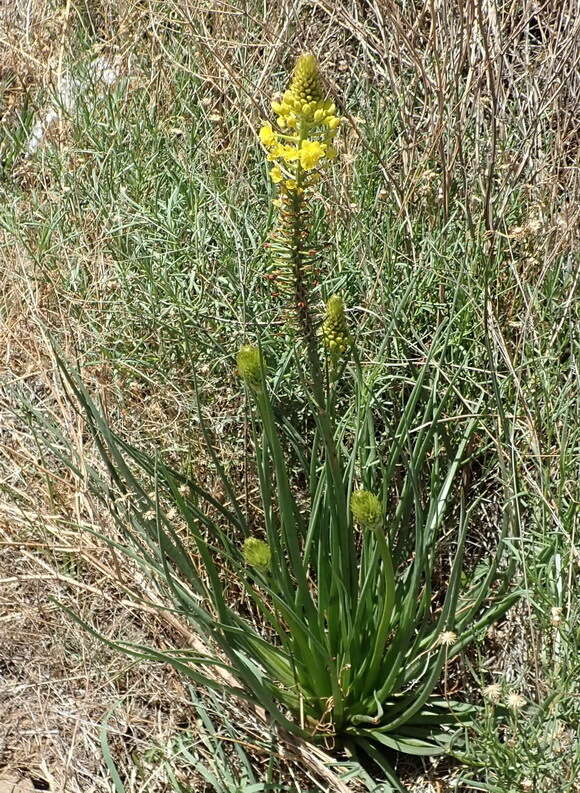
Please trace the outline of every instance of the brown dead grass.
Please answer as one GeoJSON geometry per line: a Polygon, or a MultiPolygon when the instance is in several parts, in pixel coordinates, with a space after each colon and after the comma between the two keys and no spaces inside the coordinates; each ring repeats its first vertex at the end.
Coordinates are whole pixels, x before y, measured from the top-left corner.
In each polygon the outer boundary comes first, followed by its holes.
{"type": "MultiPolygon", "coordinates": [[[[540,213],[558,221],[557,245],[572,246],[578,231],[578,103],[580,99],[578,36],[580,22],[572,0],[541,4],[541,13],[530,2],[459,3],[464,12],[451,14],[447,4],[353,3],[311,2],[298,11],[298,3],[270,4],[262,16],[243,16],[237,4],[186,2],[120,4],[102,1],[88,4],[98,43],[95,49],[128,62],[137,47],[149,49],[152,62],[164,56],[157,30],[164,21],[181,27],[199,56],[200,76],[211,90],[212,110],[239,112],[249,127],[262,109],[244,92],[238,77],[240,52],[247,66],[262,66],[256,89],[268,87],[271,69],[299,49],[313,47],[336,80],[348,81],[363,70],[400,104],[407,119],[397,163],[382,164],[386,186],[405,214],[420,173],[437,162],[443,205],[449,206],[451,173],[464,164],[467,128],[476,130],[474,171],[482,172],[488,232],[499,233],[505,199],[525,172],[540,213]]],[[[194,640],[180,624],[135,607],[135,601],[149,591],[137,576],[122,589],[109,551],[71,528],[74,524],[104,526],[103,517],[67,473],[41,459],[31,431],[12,414],[20,384],[50,411],[82,452],[85,441],[79,420],[64,398],[55,370],[47,334],[56,334],[65,353],[73,357],[91,345],[82,327],[71,322],[57,294],[38,283],[27,255],[6,236],[2,248],[8,252],[0,288],[2,295],[0,346],[2,365],[0,452],[6,496],[0,507],[0,732],[0,786],[34,786],[34,780],[45,779],[53,791],[76,793],[109,789],[98,736],[104,715],[114,705],[111,741],[124,759],[156,742],[161,743],[193,715],[181,682],[169,671],[152,665],[136,667],[76,626],[49,598],[55,598],[111,637],[120,635],[153,644],[194,640]]],[[[69,31],[82,7],[73,2],[54,8],[44,0],[37,0],[0,16],[0,75],[6,84],[1,120],[8,124],[25,100],[53,84],[62,70],[69,31]]],[[[21,163],[21,186],[41,178],[31,163],[21,163]]],[[[445,783],[422,780],[417,789],[442,793],[445,783]]],[[[154,422],[160,432],[173,417],[163,407],[154,422]]],[[[99,390],[109,388],[106,371],[93,382],[99,390]]],[[[163,781],[153,779],[148,790],[163,789],[163,781]]],[[[143,416],[148,406],[134,402],[137,415],[143,416]]],[[[303,760],[320,773],[316,757],[303,760]]]]}
{"type": "Polygon", "coordinates": [[[53,791],[109,790],[99,743],[99,730],[105,713],[114,706],[111,740],[121,746],[126,756],[148,747],[153,736],[162,743],[183,718],[180,712],[186,702],[182,686],[168,671],[152,666],[135,667],[68,618],[55,601],[64,604],[89,623],[99,626],[106,635],[156,643],[169,640],[166,625],[136,609],[130,597],[115,585],[111,555],[71,526],[85,525],[99,519],[70,477],[53,465],[49,473],[54,483],[47,487],[47,470],[28,426],[13,412],[19,385],[25,382],[28,395],[42,403],[80,444],[82,440],[78,419],[62,397],[46,333],[46,313],[42,310],[45,294],[26,278],[27,259],[13,248],[12,273],[3,279],[4,312],[2,327],[2,348],[10,364],[10,377],[4,378],[0,406],[3,418],[0,451],[6,496],[0,506],[1,688],[0,767],[14,779],[45,780],[53,791]]]}

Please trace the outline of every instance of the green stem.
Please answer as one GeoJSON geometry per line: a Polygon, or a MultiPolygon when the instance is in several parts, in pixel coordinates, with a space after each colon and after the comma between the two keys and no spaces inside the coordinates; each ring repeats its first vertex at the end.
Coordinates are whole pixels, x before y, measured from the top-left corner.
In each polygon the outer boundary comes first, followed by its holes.
{"type": "MultiPolygon", "coordinates": [[[[353,570],[354,548],[352,536],[349,526],[345,484],[343,469],[335,440],[335,428],[329,412],[325,393],[323,372],[318,350],[318,342],[310,304],[309,286],[304,266],[304,244],[307,234],[305,219],[307,208],[304,196],[305,172],[298,162],[296,168],[296,190],[292,191],[292,224],[290,246],[292,271],[294,286],[294,307],[301,336],[305,344],[313,397],[316,406],[317,418],[326,452],[326,460],[332,485],[331,507],[334,513],[341,553],[341,575],[343,587],[352,599],[355,583],[355,576],[353,570]]],[[[350,615],[350,609],[345,609],[346,613],[350,615]]]]}
{"type": "Polygon", "coordinates": [[[385,642],[388,634],[395,598],[395,578],[391,555],[386,540],[383,526],[374,532],[378,545],[379,552],[383,562],[385,587],[382,614],[377,629],[377,634],[367,675],[367,680],[372,681],[376,675],[383,658],[385,642]]]}

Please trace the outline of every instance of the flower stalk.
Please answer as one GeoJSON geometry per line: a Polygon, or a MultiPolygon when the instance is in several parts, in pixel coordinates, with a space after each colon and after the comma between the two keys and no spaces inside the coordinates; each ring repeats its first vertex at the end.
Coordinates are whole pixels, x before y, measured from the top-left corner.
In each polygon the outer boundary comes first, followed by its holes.
{"type": "Polygon", "coordinates": [[[316,285],[319,252],[312,234],[312,217],[313,189],[320,181],[325,168],[336,159],[336,151],[333,142],[341,122],[332,99],[325,98],[316,57],[307,53],[297,59],[290,85],[280,101],[274,101],[271,106],[276,115],[276,131],[269,122],[260,128],[259,137],[267,152],[267,161],[272,164],[269,174],[278,191],[274,203],[278,210],[277,224],[269,242],[272,259],[269,277],[291,304],[292,323],[306,349],[306,362],[310,377],[310,395],[316,407],[316,419],[324,444],[332,498],[333,519],[338,528],[345,591],[351,592],[355,586],[354,541],[348,517],[343,465],[335,441],[335,431],[325,390],[325,380],[319,352],[319,338],[316,318],[312,305],[312,292],[316,285]]]}
{"type": "Polygon", "coordinates": [[[320,409],[324,409],[325,402],[322,369],[319,358],[315,319],[311,304],[311,294],[316,283],[318,252],[311,235],[311,209],[313,188],[320,180],[324,167],[335,159],[336,153],[333,142],[341,120],[332,101],[324,97],[317,61],[313,55],[305,54],[298,58],[290,84],[280,101],[274,101],[271,106],[276,114],[277,131],[268,123],[260,128],[259,136],[268,153],[267,160],[271,163],[270,176],[277,189],[278,195],[274,202],[278,209],[278,220],[269,244],[272,260],[269,276],[291,300],[294,323],[306,347],[314,397],[320,409]]]}

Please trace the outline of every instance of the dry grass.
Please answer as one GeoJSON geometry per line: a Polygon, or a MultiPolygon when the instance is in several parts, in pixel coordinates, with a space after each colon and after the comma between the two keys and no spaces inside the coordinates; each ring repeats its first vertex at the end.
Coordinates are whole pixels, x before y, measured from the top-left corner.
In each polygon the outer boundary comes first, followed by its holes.
{"type": "MultiPolygon", "coordinates": [[[[526,356],[546,350],[541,315],[542,291],[558,259],[578,274],[573,252],[579,237],[580,20],[574,0],[550,3],[471,0],[467,2],[284,2],[246,7],[243,3],[161,2],[120,4],[106,1],[52,5],[43,0],[31,0],[0,11],[0,80],[4,89],[0,123],[14,130],[25,110],[42,117],[66,71],[79,57],[75,36],[80,25],[91,33],[91,57],[106,56],[134,87],[150,90],[169,129],[187,122],[172,118],[170,106],[177,74],[195,69],[207,117],[215,116],[218,132],[208,151],[229,158],[231,180],[242,182],[252,157],[247,142],[265,109],[273,75],[300,49],[311,48],[319,53],[335,93],[362,105],[356,86],[361,82],[386,95],[399,115],[387,153],[365,134],[364,120],[353,113],[346,143],[352,161],[364,150],[377,159],[383,189],[410,230],[415,210],[432,202],[431,226],[444,225],[458,209],[465,213],[465,233],[484,242],[488,260],[501,245],[509,266],[497,276],[497,311],[507,320],[493,329],[498,349],[519,383],[523,415],[522,468],[526,481],[561,526],[558,503],[546,488],[551,455],[563,442],[561,424],[547,442],[537,413],[526,409],[526,356]],[[182,37],[182,48],[167,49],[168,29],[182,37]],[[222,121],[233,115],[239,122],[233,127],[222,121]],[[514,194],[524,197],[514,210],[514,194]]],[[[4,499],[0,506],[0,704],[4,716],[0,730],[0,766],[17,778],[46,779],[53,791],[111,790],[101,755],[99,731],[105,713],[115,704],[111,742],[125,767],[152,743],[161,745],[194,717],[181,682],[166,668],[133,666],[68,620],[49,597],[62,602],[111,637],[121,634],[153,644],[195,641],[176,620],[136,606],[140,599],[154,597],[146,582],[125,569],[121,575],[110,553],[77,527],[111,528],[81,487],[52,460],[42,459],[34,435],[14,410],[24,394],[50,413],[71,439],[81,459],[88,440],[57,379],[49,339],[52,335],[70,359],[89,360],[91,383],[118,412],[122,387],[113,369],[100,358],[99,345],[82,315],[103,306],[116,287],[100,218],[89,209],[83,214],[79,245],[59,239],[56,252],[62,270],[50,277],[11,228],[5,226],[1,243],[5,264],[0,283],[1,418],[0,454],[4,499]],[[62,285],[71,258],[92,270],[94,279],[90,301],[62,285]]],[[[1,189],[6,197],[13,188],[19,219],[33,218],[39,206],[63,203],[66,194],[43,155],[53,147],[69,168],[81,167],[83,156],[74,150],[66,112],[50,123],[38,157],[19,156],[1,189]]],[[[123,398],[119,421],[151,442],[170,430],[178,449],[188,429],[184,371],[172,385],[158,378],[123,398]]],[[[537,667],[540,641],[528,613],[518,616],[524,647],[515,659],[537,667]]],[[[563,327],[573,321],[578,278],[575,274],[552,336],[555,344],[563,327]]],[[[417,790],[443,792],[448,776],[443,770],[440,781],[416,778],[417,790]]],[[[166,788],[154,777],[127,779],[131,790],[166,788]]],[[[313,755],[287,764],[322,774],[319,758],[313,755]]],[[[351,184],[336,194],[339,208],[348,218],[351,184]]],[[[254,731],[262,729],[258,716],[247,714],[243,718],[254,731]]],[[[10,152],[11,140],[0,137],[0,159],[10,152]]],[[[226,387],[219,399],[236,399],[226,387]]]]}
{"type": "Polygon", "coordinates": [[[26,278],[27,260],[13,248],[13,272],[3,278],[4,309],[2,338],[11,376],[4,379],[2,398],[2,452],[5,494],[0,516],[0,574],[2,606],[2,640],[0,651],[3,684],[0,695],[3,713],[0,768],[26,779],[46,780],[52,790],[73,791],[110,790],[110,783],[104,778],[98,731],[105,712],[114,705],[113,734],[127,755],[141,746],[147,747],[152,734],[162,741],[182,717],[178,713],[186,699],[179,683],[161,669],[133,667],[69,620],[52,599],[67,604],[91,623],[100,624],[114,636],[119,630],[140,640],[163,641],[164,626],[154,619],[146,624],[113,579],[110,556],[70,527],[94,521],[92,506],[83,500],[70,477],[47,470],[29,428],[13,413],[18,387],[26,382],[29,393],[43,402],[80,445],[83,439],[77,416],[66,403],[55,375],[51,351],[46,335],[45,294],[26,278]],[[54,478],[49,488],[45,476],[54,478]]]}

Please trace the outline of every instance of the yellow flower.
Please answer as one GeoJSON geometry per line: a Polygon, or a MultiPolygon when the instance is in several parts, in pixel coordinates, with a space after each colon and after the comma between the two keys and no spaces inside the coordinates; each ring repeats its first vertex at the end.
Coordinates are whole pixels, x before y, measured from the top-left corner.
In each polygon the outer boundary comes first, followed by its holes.
{"type": "Polygon", "coordinates": [[[300,163],[305,170],[311,170],[315,168],[322,157],[324,157],[326,146],[317,141],[303,140],[301,145],[300,154],[300,163]]]}
{"type": "Polygon", "coordinates": [[[277,135],[273,130],[271,124],[266,124],[259,130],[259,136],[260,140],[265,147],[271,147],[277,143],[277,135]]]}
{"type": "Polygon", "coordinates": [[[284,177],[282,171],[278,166],[274,166],[270,171],[270,176],[273,182],[278,183],[282,181],[284,177]]]}
{"type": "Polygon", "coordinates": [[[286,163],[292,162],[297,160],[301,157],[301,153],[296,146],[285,145],[287,146],[280,146],[277,152],[277,156],[284,160],[286,163]]]}
{"type": "Polygon", "coordinates": [[[290,191],[296,190],[297,186],[297,181],[294,179],[287,179],[285,183],[286,188],[290,191]]]}
{"type": "Polygon", "coordinates": [[[279,143],[275,143],[271,148],[267,156],[267,160],[272,161],[277,159],[281,157],[283,152],[284,152],[285,146],[279,143]]]}

